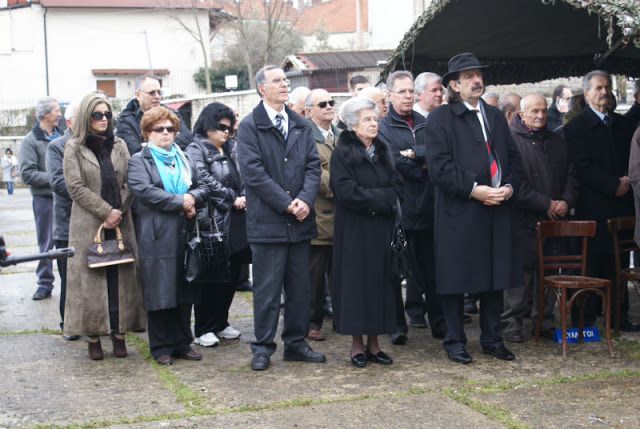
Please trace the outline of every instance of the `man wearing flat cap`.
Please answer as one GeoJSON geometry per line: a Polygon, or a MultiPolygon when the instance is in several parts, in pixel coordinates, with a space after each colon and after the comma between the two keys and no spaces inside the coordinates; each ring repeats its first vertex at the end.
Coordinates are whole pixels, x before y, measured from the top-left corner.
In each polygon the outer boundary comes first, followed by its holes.
{"type": "Polygon", "coordinates": [[[450,359],[459,363],[468,364],[473,360],[465,350],[467,341],[464,330],[464,293],[478,293],[480,298],[480,342],[483,352],[502,360],[512,360],[516,357],[504,346],[500,318],[502,310],[504,290],[522,285],[522,275],[516,242],[517,223],[512,197],[518,190],[521,162],[519,152],[513,140],[505,118],[500,110],[489,105],[481,99],[484,89],[482,71],[484,67],[471,52],[453,56],[448,63],[448,73],[443,76],[443,84],[450,94],[449,103],[434,110],[427,118],[426,131],[426,157],[430,179],[435,184],[435,226],[436,288],[442,299],[447,331],[443,345],[450,359]]]}

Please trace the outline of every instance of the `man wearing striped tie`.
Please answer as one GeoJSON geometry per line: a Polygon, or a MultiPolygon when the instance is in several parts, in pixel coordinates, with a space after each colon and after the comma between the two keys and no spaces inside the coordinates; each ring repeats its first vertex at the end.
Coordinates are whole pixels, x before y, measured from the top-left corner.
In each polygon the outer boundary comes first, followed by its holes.
{"type": "Polygon", "coordinates": [[[264,66],[255,76],[256,89],[262,100],[239,124],[237,136],[239,165],[244,182],[247,201],[247,238],[253,254],[253,295],[255,340],[251,345],[254,356],[250,366],[255,370],[266,370],[270,364],[270,356],[276,351],[275,336],[279,319],[281,290],[284,286],[284,325],[282,333],[285,361],[324,362],[326,356],[311,350],[305,340],[309,330],[310,277],[309,272],[310,240],[318,235],[312,210],[320,182],[320,161],[309,122],[287,107],[289,81],[282,69],[276,66],[264,66]]]}
{"type": "Polygon", "coordinates": [[[480,341],[483,353],[505,360],[512,360],[516,357],[504,346],[500,318],[503,300],[503,291],[522,284],[522,273],[516,237],[517,222],[512,197],[518,190],[521,167],[520,154],[513,140],[505,118],[501,111],[480,99],[484,90],[482,69],[486,68],[471,52],[453,56],[448,63],[448,73],[443,76],[443,85],[447,86],[450,101],[429,114],[426,125],[426,157],[430,179],[435,184],[435,222],[436,290],[441,296],[447,331],[443,345],[450,359],[457,363],[468,364],[473,360],[465,349],[467,341],[464,331],[464,293],[478,293],[480,297],[480,341]]]}

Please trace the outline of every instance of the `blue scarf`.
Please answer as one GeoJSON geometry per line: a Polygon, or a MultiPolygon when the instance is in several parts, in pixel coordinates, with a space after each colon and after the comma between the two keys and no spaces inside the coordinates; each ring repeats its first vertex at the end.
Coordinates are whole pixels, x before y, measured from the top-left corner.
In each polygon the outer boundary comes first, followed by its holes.
{"type": "Polygon", "coordinates": [[[173,143],[169,151],[161,148],[155,145],[149,141],[147,146],[150,150],[155,163],[161,178],[165,191],[175,194],[185,194],[191,185],[191,172],[187,161],[182,151],[173,143]]]}

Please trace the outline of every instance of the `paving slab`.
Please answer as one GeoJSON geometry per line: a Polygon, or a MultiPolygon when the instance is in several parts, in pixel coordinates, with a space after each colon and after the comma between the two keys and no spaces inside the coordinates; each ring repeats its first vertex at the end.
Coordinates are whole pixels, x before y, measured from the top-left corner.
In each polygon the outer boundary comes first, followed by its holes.
{"type": "Polygon", "coordinates": [[[130,354],[127,358],[115,358],[112,353],[110,341],[104,336],[102,342],[106,358],[101,361],[90,361],[87,355],[87,345],[84,340],[66,341],[59,335],[29,334],[0,336],[0,361],[3,365],[0,374],[0,427],[32,427],[38,424],[59,424],[82,423],[94,420],[109,420],[184,411],[183,407],[157,376],[153,367],[143,360],[134,347],[128,346],[130,354]]]}
{"type": "Polygon", "coordinates": [[[534,428],[640,428],[640,406],[638,402],[640,395],[640,375],[624,377],[614,377],[548,385],[541,384],[522,387],[501,392],[472,394],[472,396],[489,404],[496,405],[509,410],[516,419],[529,424],[534,428]]]}
{"type": "Polygon", "coordinates": [[[37,275],[33,272],[9,274],[0,273],[0,332],[20,332],[30,330],[38,330],[42,328],[55,329],[60,329],[59,295],[59,279],[57,275],[51,298],[37,301],[32,300],[32,296],[36,289],[37,275]]]}
{"type": "MultiPolygon", "coordinates": [[[[389,397],[295,407],[272,409],[260,411],[234,412],[210,416],[196,417],[161,422],[151,422],[109,426],[110,429],[148,429],[161,427],[202,429],[215,427],[234,428],[342,428],[415,428],[419,427],[456,429],[481,428],[492,429],[505,427],[491,419],[437,393],[424,393],[398,397],[389,397]]],[[[366,387],[362,386],[360,391],[367,392],[366,387]]]]}

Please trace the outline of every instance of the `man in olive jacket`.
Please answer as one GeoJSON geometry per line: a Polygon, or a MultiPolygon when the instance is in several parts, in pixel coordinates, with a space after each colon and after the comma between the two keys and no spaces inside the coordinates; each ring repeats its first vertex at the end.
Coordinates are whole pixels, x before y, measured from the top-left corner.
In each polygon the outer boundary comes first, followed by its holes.
{"type": "Polygon", "coordinates": [[[305,340],[309,325],[310,292],[309,255],[310,240],[318,235],[312,210],[320,180],[320,161],[309,123],[285,105],[288,98],[288,81],[283,70],[276,66],[265,66],[255,75],[256,89],[263,100],[242,120],[238,129],[238,158],[247,198],[247,238],[252,248],[254,285],[253,289],[254,327],[256,339],[251,345],[254,356],[251,365],[253,370],[266,370],[270,364],[270,356],[277,350],[274,340],[278,324],[281,290],[284,285],[284,326],[282,337],[284,344],[284,360],[312,362],[325,362],[325,355],[312,351],[305,340]]]}
{"type": "Polygon", "coordinates": [[[330,172],[330,159],[338,138],[339,130],[332,122],[335,116],[334,101],[325,89],[315,89],[307,95],[305,102],[306,115],[312,129],[312,133],[321,162],[321,179],[316,200],[314,206],[318,236],[311,240],[310,257],[311,297],[311,304],[310,325],[308,338],[315,341],[320,341],[326,339],[321,331],[323,323],[323,304],[325,300],[325,276],[328,280],[329,287],[331,291],[334,212],[333,193],[329,186],[330,172]]]}
{"type": "MultiPolygon", "coordinates": [[[[58,121],[62,115],[56,98],[46,97],[39,100],[36,109],[36,118],[38,122],[21,142],[19,156],[21,180],[29,186],[32,197],[32,203],[36,227],[38,247],[41,253],[47,252],[52,249],[54,245],[52,225],[53,196],[46,168],[46,151],[50,142],[63,135],[63,131],[57,126],[58,121]]],[[[36,291],[33,296],[33,300],[40,300],[51,297],[54,278],[52,261],[47,258],[38,262],[36,273],[38,278],[36,291]]]]}

